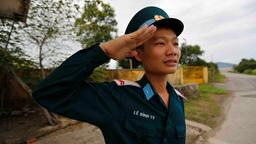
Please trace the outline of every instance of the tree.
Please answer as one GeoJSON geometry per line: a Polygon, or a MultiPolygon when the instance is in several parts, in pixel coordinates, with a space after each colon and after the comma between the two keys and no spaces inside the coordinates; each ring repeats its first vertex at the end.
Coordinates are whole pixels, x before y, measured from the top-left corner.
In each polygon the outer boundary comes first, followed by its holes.
{"type": "MultiPolygon", "coordinates": [[[[8,85],[8,79],[12,76],[10,75],[15,76],[15,74],[12,69],[15,69],[22,68],[27,66],[29,67],[33,65],[34,64],[30,61],[25,59],[24,54],[19,45],[20,40],[18,34],[18,28],[19,24],[14,21],[9,20],[5,19],[0,19],[0,86],[1,84],[0,91],[1,91],[0,98],[0,117],[4,112],[6,99],[10,97],[10,91],[8,85]]],[[[14,76],[15,80],[17,80],[17,77],[15,77],[14,76]]]]}
{"type": "MultiPolygon", "coordinates": [[[[108,41],[112,39],[117,36],[117,31],[116,27],[117,23],[115,19],[115,15],[114,10],[109,4],[107,4],[100,0],[95,0],[91,1],[86,1],[84,5],[84,9],[81,15],[81,17],[76,19],[75,23],[76,29],[76,33],[81,44],[82,44],[83,48],[86,48],[91,46],[97,43],[108,41]]],[[[107,76],[106,73],[101,69],[106,67],[106,65],[102,65],[99,69],[98,67],[91,76],[91,78],[95,81],[100,81],[105,80],[107,76]]]]}
{"type": "MultiPolygon", "coordinates": [[[[73,19],[75,14],[74,11],[74,5],[68,0],[50,0],[38,1],[34,0],[31,4],[31,8],[28,15],[27,26],[23,28],[26,35],[25,39],[29,41],[27,44],[31,47],[38,47],[38,66],[41,71],[41,77],[43,80],[46,76],[44,70],[44,65],[43,60],[51,56],[57,57],[58,53],[56,53],[57,47],[53,44],[57,44],[58,38],[63,37],[68,34],[72,31],[73,26],[72,17],[73,19]]],[[[46,109],[42,108],[45,115],[49,123],[53,125],[57,124],[60,122],[55,114],[49,113],[46,109]]]]}
{"type": "Polygon", "coordinates": [[[107,4],[100,0],[95,0],[91,1],[86,1],[86,2],[84,6],[84,10],[80,18],[76,18],[75,25],[77,29],[77,36],[79,36],[79,40],[82,44],[84,48],[92,46],[92,45],[100,42],[104,42],[113,39],[116,35],[117,31],[116,27],[117,23],[114,17],[115,17],[114,10],[109,4],[107,4]]]}
{"type": "Polygon", "coordinates": [[[52,56],[57,57],[57,55],[60,56],[57,52],[60,48],[58,50],[58,45],[62,43],[58,43],[58,38],[62,38],[66,36],[71,33],[73,24],[74,14],[75,16],[74,9],[74,5],[70,1],[66,0],[52,0],[36,1],[34,0],[31,4],[31,8],[28,15],[27,26],[23,28],[26,35],[25,39],[29,41],[27,44],[30,47],[38,47],[38,66],[41,71],[41,75],[42,79],[46,77],[44,70],[44,60],[52,56]]]}
{"type": "Polygon", "coordinates": [[[0,63],[0,67],[2,68],[6,66],[10,67],[14,69],[19,69],[30,68],[35,67],[35,64],[30,60],[29,60],[27,54],[26,56],[23,50],[22,51],[21,45],[22,45],[20,37],[21,37],[20,28],[22,24],[11,20],[5,19],[1,19],[0,22],[0,58],[1,56],[0,63]]]}
{"type": "Polygon", "coordinates": [[[204,52],[203,49],[202,51],[199,45],[185,45],[184,42],[181,46],[181,55],[180,62],[181,64],[192,65],[206,65],[206,62],[199,57],[200,55],[201,57],[204,52]]]}
{"type": "Polygon", "coordinates": [[[256,60],[254,59],[242,59],[237,66],[234,67],[234,69],[240,73],[244,73],[247,69],[247,71],[256,69],[256,60]]]}
{"type": "Polygon", "coordinates": [[[215,81],[218,75],[220,74],[217,64],[212,62],[207,62],[199,57],[202,56],[204,52],[199,45],[187,45],[184,43],[182,43],[181,48],[181,54],[180,63],[184,65],[193,66],[203,66],[208,67],[208,77],[209,81],[215,81]]]}

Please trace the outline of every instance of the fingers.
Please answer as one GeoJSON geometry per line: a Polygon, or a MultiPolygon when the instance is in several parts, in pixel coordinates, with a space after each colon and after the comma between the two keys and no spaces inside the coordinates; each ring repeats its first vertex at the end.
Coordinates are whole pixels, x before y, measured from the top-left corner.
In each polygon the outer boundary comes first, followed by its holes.
{"type": "Polygon", "coordinates": [[[139,53],[135,50],[131,50],[130,52],[129,50],[129,53],[127,57],[133,57],[139,53]]]}
{"type": "Polygon", "coordinates": [[[146,26],[145,26],[138,30],[133,33],[132,32],[132,37],[136,37],[135,38],[140,40],[141,39],[145,36],[149,34],[149,33],[153,33],[156,29],[157,28],[153,25],[152,25],[148,27],[146,26]]]}
{"type": "Polygon", "coordinates": [[[136,45],[139,46],[141,45],[150,38],[151,38],[156,30],[156,28],[154,25],[151,29],[150,28],[148,32],[144,34],[139,37],[136,45]]]}
{"type": "Polygon", "coordinates": [[[143,27],[132,33],[131,34],[132,37],[138,37],[139,36],[146,31],[147,28],[150,28],[147,26],[143,26],[143,27]]]}
{"type": "Polygon", "coordinates": [[[152,25],[148,27],[146,26],[142,28],[131,34],[132,40],[133,38],[136,42],[137,47],[138,46],[142,44],[153,35],[157,28],[153,25],[152,25]]]}
{"type": "Polygon", "coordinates": [[[143,32],[139,34],[141,35],[138,35],[138,39],[140,40],[144,38],[145,36],[153,34],[155,32],[156,28],[154,25],[152,25],[146,28],[146,29],[142,31],[143,32]]]}

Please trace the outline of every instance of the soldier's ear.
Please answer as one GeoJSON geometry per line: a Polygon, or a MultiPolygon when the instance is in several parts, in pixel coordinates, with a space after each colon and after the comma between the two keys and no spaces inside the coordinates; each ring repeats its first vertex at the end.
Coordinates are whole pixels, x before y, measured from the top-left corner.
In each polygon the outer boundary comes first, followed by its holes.
{"type": "Polygon", "coordinates": [[[144,45],[142,45],[136,48],[136,50],[137,54],[135,56],[134,54],[134,59],[138,61],[138,62],[142,62],[142,58],[144,47],[144,45]]]}
{"type": "Polygon", "coordinates": [[[143,61],[142,60],[142,50],[140,49],[135,50],[137,51],[137,54],[135,55],[134,56],[135,59],[139,62],[143,61]]]}

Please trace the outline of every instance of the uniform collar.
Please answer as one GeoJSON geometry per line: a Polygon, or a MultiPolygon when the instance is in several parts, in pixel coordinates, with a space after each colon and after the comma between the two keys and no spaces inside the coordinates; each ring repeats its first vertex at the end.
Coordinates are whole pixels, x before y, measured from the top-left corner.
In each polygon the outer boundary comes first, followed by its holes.
{"type": "MultiPolygon", "coordinates": [[[[138,81],[137,81],[143,90],[145,98],[148,100],[150,100],[153,96],[157,95],[157,93],[155,89],[154,89],[152,85],[147,78],[145,74],[144,74],[142,78],[138,81]]],[[[174,88],[168,81],[167,84],[167,89],[170,95],[172,92],[173,90],[174,92],[174,88]]]]}
{"type": "Polygon", "coordinates": [[[154,96],[158,94],[157,93],[147,78],[145,74],[144,74],[142,78],[138,81],[137,81],[141,87],[144,93],[146,99],[149,100],[154,96]]]}

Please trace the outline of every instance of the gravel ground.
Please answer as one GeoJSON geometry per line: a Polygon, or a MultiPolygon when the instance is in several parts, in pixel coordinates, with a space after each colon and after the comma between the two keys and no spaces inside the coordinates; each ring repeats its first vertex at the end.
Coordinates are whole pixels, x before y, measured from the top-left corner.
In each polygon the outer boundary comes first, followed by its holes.
{"type": "MultiPolygon", "coordinates": [[[[101,132],[98,128],[92,125],[85,123],[80,123],[75,125],[74,125],[64,129],[59,130],[55,132],[45,136],[38,139],[36,144],[49,144],[51,143],[58,144],[103,144],[105,143],[101,132]]],[[[187,144],[191,144],[202,134],[204,130],[203,130],[196,125],[195,126],[191,126],[187,125],[187,144]]]]}

